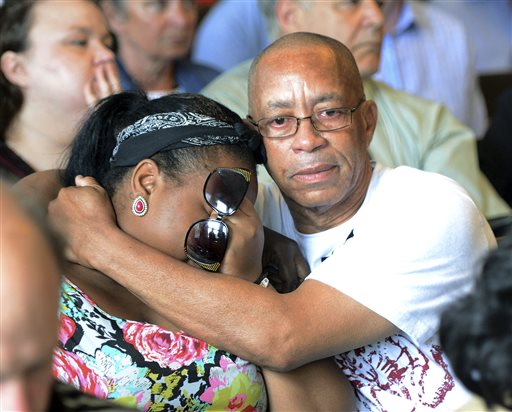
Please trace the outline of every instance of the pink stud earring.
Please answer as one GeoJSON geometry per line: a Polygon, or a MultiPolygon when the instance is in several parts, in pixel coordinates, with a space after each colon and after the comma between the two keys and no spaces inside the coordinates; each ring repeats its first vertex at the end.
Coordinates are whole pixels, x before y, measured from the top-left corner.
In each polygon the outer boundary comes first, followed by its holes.
{"type": "Polygon", "coordinates": [[[132,213],[137,216],[140,217],[144,216],[147,213],[148,207],[146,200],[141,196],[139,194],[134,200],[132,206],[132,213]]]}

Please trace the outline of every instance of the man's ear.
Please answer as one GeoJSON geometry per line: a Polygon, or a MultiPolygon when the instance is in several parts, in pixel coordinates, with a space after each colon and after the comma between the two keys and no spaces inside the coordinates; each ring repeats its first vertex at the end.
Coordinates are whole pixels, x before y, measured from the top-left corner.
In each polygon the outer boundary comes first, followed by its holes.
{"type": "Polygon", "coordinates": [[[0,68],[2,72],[8,81],[13,84],[21,88],[26,88],[29,84],[29,78],[24,57],[19,53],[11,51],[6,51],[1,55],[0,60],[0,68]]]}
{"type": "Polygon", "coordinates": [[[282,0],[278,0],[276,4],[275,12],[276,18],[281,34],[283,35],[300,31],[300,20],[301,16],[300,14],[302,10],[300,6],[296,1],[282,0]]]}
{"type": "Polygon", "coordinates": [[[365,131],[364,129],[367,147],[369,147],[373,137],[377,123],[378,117],[378,111],[376,103],[372,100],[368,100],[363,103],[362,112],[364,123],[365,131]]]}
{"type": "Polygon", "coordinates": [[[135,196],[142,195],[147,201],[153,193],[158,189],[163,182],[162,181],[163,176],[159,167],[152,159],[144,159],[136,165],[132,173],[131,182],[131,192],[134,198],[135,196]]]}

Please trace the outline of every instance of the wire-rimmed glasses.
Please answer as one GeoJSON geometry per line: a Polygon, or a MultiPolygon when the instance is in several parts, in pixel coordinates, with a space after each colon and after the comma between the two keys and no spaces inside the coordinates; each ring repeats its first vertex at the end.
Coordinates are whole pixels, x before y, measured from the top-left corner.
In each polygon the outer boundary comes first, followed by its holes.
{"type": "Polygon", "coordinates": [[[352,124],[352,114],[362,105],[365,100],[365,95],[363,95],[355,107],[350,108],[342,107],[329,108],[317,111],[309,116],[300,118],[293,116],[279,116],[264,118],[256,121],[249,116],[247,118],[250,123],[257,127],[260,134],[265,137],[270,138],[284,138],[294,135],[297,131],[301,121],[309,118],[315,131],[324,132],[336,131],[348,127],[352,124]]]}

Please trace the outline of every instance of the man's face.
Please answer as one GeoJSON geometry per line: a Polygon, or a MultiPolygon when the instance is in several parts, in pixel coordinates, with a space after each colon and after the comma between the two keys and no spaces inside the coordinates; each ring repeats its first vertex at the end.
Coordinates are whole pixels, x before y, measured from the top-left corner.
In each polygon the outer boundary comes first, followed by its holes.
{"type": "MultiPolygon", "coordinates": [[[[343,129],[329,132],[317,132],[309,119],[302,120],[296,133],[292,136],[281,138],[263,137],[268,157],[267,168],[285,196],[302,207],[326,210],[346,201],[358,191],[368,166],[367,148],[373,133],[373,127],[367,127],[362,114],[366,105],[374,103],[365,102],[360,108],[353,112],[351,125],[343,129]]],[[[260,62],[251,84],[251,117],[257,121],[263,118],[282,116],[306,117],[317,111],[332,108],[345,107],[354,108],[363,96],[353,81],[354,76],[348,75],[331,51],[325,47],[313,46],[304,46],[282,52],[275,51],[264,57],[260,62]]]]}
{"type": "Polygon", "coordinates": [[[117,35],[120,48],[129,48],[142,55],[157,59],[177,60],[186,56],[190,49],[192,43],[198,16],[198,11],[195,0],[125,0],[125,16],[123,17],[118,14],[116,18],[110,22],[113,30],[117,35]]]}
{"type": "Polygon", "coordinates": [[[350,49],[355,58],[362,78],[369,77],[378,71],[380,63],[380,56],[383,32],[384,17],[380,9],[380,4],[373,0],[328,0],[326,1],[310,1],[303,4],[299,2],[295,4],[296,17],[290,25],[280,25],[285,34],[298,31],[305,31],[324,35],[338,40],[350,49]]]}

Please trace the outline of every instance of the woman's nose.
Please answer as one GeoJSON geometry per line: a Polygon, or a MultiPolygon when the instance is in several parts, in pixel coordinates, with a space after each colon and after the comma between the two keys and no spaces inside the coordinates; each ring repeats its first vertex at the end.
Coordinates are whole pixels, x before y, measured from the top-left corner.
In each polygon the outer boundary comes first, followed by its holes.
{"type": "Polygon", "coordinates": [[[113,51],[101,42],[97,42],[99,43],[95,45],[94,58],[94,64],[99,64],[116,61],[115,60],[115,56],[113,51]]]}

